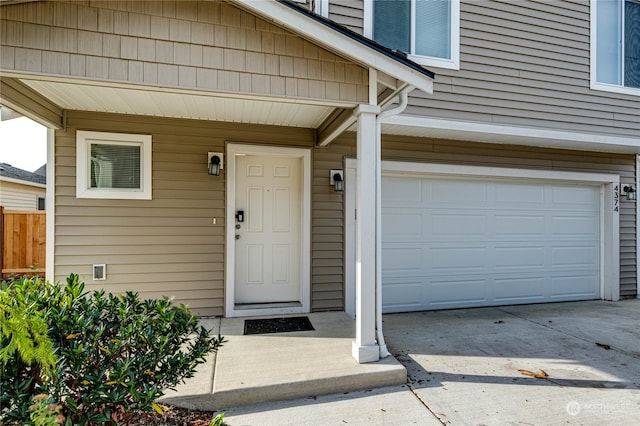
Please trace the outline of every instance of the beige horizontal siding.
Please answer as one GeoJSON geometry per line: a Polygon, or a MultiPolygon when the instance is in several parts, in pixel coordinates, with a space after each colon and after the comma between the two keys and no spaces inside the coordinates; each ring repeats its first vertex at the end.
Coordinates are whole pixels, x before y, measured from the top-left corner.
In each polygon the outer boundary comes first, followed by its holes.
{"type": "Polygon", "coordinates": [[[519,1],[515,2],[486,0],[470,1],[461,0],[460,71],[428,67],[437,73],[433,95],[425,95],[415,91],[405,114],[475,122],[634,137],[640,135],[640,101],[638,96],[590,90],[590,10],[588,1],[519,1]]]}
{"type": "Polygon", "coordinates": [[[344,310],[344,194],[335,192],[329,184],[330,169],[344,169],[344,158],[353,155],[352,141],[348,137],[339,139],[327,148],[315,149],[313,159],[312,192],[312,260],[312,307],[313,311],[344,310]]]}
{"type": "Polygon", "coordinates": [[[45,188],[35,188],[31,186],[18,184],[13,182],[9,182],[0,180],[0,206],[4,207],[7,210],[22,210],[24,211],[37,210],[37,198],[40,197],[45,198],[45,188]]]}
{"type": "Polygon", "coordinates": [[[328,17],[337,23],[346,27],[359,34],[363,35],[364,19],[364,0],[330,0],[328,17]]]}
{"type": "MultiPolygon", "coordinates": [[[[207,151],[224,151],[227,141],[312,147],[314,132],[304,129],[293,129],[172,119],[157,119],[145,117],[76,112],[68,113],[66,130],[56,132],[56,183],[55,266],[56,280],[62,281],[69,273],[79,273],[89,289],[101,288],[118,293],[130,290],[139,291],[142,297],[170,296],[205,315],[220,315],[224,313],[225,169],[218,178],[207,175],[207,151]],[[151,134],[153,139],[153,200],[124,200],[76,199],[75,194],[75,133],[78,129],[100,131],[151,134]],[[91,278],[91,264],[107,263],[107,281],[94,282],[91,278]],[[211,224],[215,216],[217,225],[211,224]]],[[[313,283],[313,294],[320,299],[337,290],[322,283],[313,283]]]]}
{"type": "Polygon", "coordinates": [[[170,1],[121,2],[91,1],[67,3],[63,2],[39,2],[1,6],[0,15],[2,70],[123,83],[146,84],[185,89],[195,89],[212,92],[255,93],[262,95],[283,96],[282,87],[316,87],[331,83],[331,87],[348,86],[354,90],[311,90],[287,91],[287,97],[354,102],[366,101],[368,81],[367,70],[263,19],[258,18],[228,3],[219,1],[170,1]],[[261,84],[266,78],[275,84],[261,84]],[[127,5],[143,3],[145,7],[127,5]]]}

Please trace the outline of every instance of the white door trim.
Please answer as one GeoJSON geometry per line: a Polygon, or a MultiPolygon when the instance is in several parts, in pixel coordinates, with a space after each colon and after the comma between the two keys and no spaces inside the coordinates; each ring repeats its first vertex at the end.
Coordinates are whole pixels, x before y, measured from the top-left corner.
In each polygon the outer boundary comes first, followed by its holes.
{"type": "MultiPolygon", "coordinates": [[[[450,177],[457,176],[499,178],[518,180],[528,179],[550,181],[598,184],[601,188],[601,242],[600,250],[601,272],[601,298],[607,300],[619,300],[620,285],[619,279],[619,213],[614,207],[620,203],[620,192],[619,175],[615,174],[577,172],[550,170],[538,170],[492,167],[403,162],[397,161],[382,161],[382,175],[424,175],[450,177]]],[[[355,303],[350,287],[355,288],[355,241],[351,238],[345,238],[345,311],[351,312],[355,303]]],[[[346,196],[345,207],[355,206],[357,161],[353,159],[345,159],[345,190],[346,196]]],[[[356,220],[352,220],[353,212],[347,209],[345,213],[345,236],[352,235],[356,220]]]]}
{"type": "Polygon", "coordinates": [[[284,314],[303,313],[310,312],[310,264],[311,207],[311,150],[306,148],[294,148],[259,145],[249,145],[229,143],[227,147],[225,166],[226,166],[226,247],[225,270],[225,315],[229,317],[284,314]],[[301,217],[302,228],[301,239],[301,258],[300,279],[301,285],[299,306],[271,306],[266,304],[264,308],[236,309],[235,302],[235,205],[236,183],[236,155],[252,155],[301,158],[303,162],[303,186],[301,217]]]}

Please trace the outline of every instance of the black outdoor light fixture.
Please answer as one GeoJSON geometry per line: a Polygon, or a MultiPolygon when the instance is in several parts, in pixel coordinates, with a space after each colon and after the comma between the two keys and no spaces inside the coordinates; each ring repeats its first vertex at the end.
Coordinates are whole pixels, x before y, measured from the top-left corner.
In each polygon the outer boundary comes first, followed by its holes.
{"type": "Polygon", "coordinates": [[[636,201],[637,199],[637,192],[634,187],[633,185],[625,185],[623,188],[623,192],[626,193],[626,199],[629,201],[636,201]]]}
{"type": "Polygon", "coordinates": [[[220,171],[222,168],[222,153],[215,153],[209,152],[208,155],[209,160],[208,165],[208,174],[214,176],[220,176],[220,171]]]}
{"type": "Polygon", "coordinates": [[[343,170],[331,170],[330,173],[330,184],[334,187],[334,191],[337,192],[344,192],[343,170]]]}

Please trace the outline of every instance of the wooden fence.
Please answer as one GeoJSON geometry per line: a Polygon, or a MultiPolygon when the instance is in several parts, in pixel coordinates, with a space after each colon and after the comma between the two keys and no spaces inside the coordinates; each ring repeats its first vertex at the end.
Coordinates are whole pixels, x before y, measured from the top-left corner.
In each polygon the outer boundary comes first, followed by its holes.
{"type": "Polygon", "coordinates": [[[0,276],[4,278],[9,276],[26,274],[44,276],[46,256],[46,216],[44,211],[7,211],[0,205],[0,276]]]}

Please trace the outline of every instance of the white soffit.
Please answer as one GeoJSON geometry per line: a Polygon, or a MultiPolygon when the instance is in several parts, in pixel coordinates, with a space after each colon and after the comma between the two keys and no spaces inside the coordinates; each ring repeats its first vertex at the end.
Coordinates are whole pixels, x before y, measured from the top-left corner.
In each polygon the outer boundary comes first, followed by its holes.
{"type": "Polygon", "coordinates": [[[21,81],[64,109],[87,111],[129,114],[192,119],[311,128],[317,128],[332,111],[333,107],[296,103],[287,103],[280,100],[275,101],[224,97],[133,89],[118,87],[108,87],[70,83],[22,79],[21,81]]]}
{"type": "MultiPolygon", "coordinates": [[[[550,129],[532,128],[496,124],[465,122],[435,118],[400,115],[385,120],[382,125],[382,133],[393,135],[471,141],[477,142],[520,145],[561,149],[607,152],[640,154],[640,138],[584,133],[550,129]]],[[[348,130],[355,131],[355,125],[348,130]]]]}

